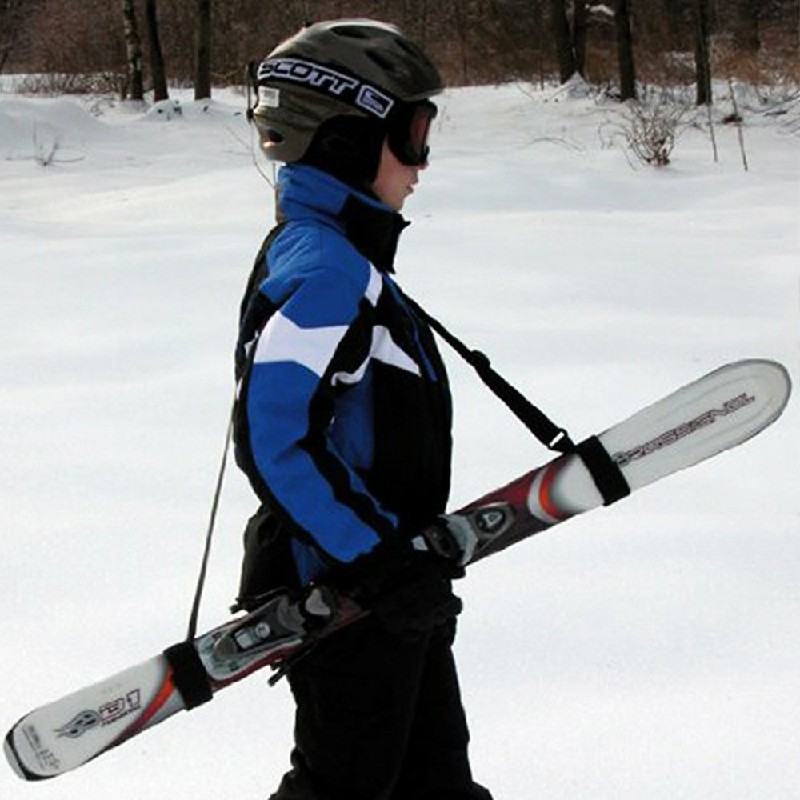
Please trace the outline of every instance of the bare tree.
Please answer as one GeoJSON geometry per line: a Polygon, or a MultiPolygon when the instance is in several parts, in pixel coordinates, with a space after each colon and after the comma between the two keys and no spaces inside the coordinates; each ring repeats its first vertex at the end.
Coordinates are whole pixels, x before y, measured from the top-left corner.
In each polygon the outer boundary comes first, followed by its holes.
{"type": "Polygon", "coordinates": [[[125,86],[123,90],[123,97],[128,97],[133,101],[143,101],[143,79],[141,42],[138,29],[134,0],[122,0],[126,49],[126,62],[127,68],[125,86]]]}
{"type": "Polygon", "coordinates": [[[163,54],[160,41],[156,0],[145,0],[145,19],[151,72],[154,94],[154,101],[158,102],[168,99],[168,93],[166,75],[163,54]]]}
{"type": "Polygon", "coordinates": [[[194,100],[206,99],[211,97],[211,40],[212,26],[211,22],[212,0],[196,0],[195,41],[194,86],[194,100]]]}
{"type": "Polygon", "coordinates": [[[632,37],[628,4],[628,0],[617,0],[614,11],[620,82],[621,100],[635,99],[636,95],[634,57],[632,37]]]}
{"type": "Polygon", "coordinates": [[[576,65],[571,33],[566,8],[566,0],[550,0],[550,16],[551,28],[557,55],[560,82],[564,83],[569,80],[576,71],[576,65]]]}
{"type": "Polygon", "coordinates": [[[710,13],[709,0],[694,0],[695,52],[696,87],[696,105],[703,105],[710,104],[712,99],[711,88],[710,22],[710,13]]]}
{"type": "Polygon", "coordinates": [[[573,9],[572,42],[575,64],[575,71],[585,77],[586,61],[587,31],[588,17],[588,5],[587,0],[573,0],[573,9]]]}

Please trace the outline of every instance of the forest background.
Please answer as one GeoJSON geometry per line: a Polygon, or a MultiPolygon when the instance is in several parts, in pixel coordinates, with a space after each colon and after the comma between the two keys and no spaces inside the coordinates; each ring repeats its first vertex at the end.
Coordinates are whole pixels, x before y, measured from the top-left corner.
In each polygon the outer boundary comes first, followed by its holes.
{"type": "Polygon", "coordinates": [[[114,92],[127,99],[166,99],[170,87],[194,86],[196,99],[210,96],[212,86],[243,85],[246,63],[262,59],[274,46],[307,23],[336,17],[365,16],[397,24],[429,52],[450,86],[503,83],[517,80],[538,83],[569,80],[576,72],[591,84],[623,99],[637,96],[645,85],[696,85],[697,104],[709,102],[712,77],[768,86],[800,84],[800,0],[609,0],[605,3],[577,0],[285,0],[30,0],[0,0],[0,72],[30,75],[19,89],[29,92],[66,93],[114,92]]]}

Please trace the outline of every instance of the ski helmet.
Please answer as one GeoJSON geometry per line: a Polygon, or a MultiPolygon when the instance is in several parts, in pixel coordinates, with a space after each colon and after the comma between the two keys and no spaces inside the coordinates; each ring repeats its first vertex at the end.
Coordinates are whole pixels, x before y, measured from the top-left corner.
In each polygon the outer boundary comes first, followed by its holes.
{"type": "MultiPolygon", "coordinates": [[[[310,25],[275,48],[260,65],[257,72],[258,98],[253,114],[267,158],[290,163],[304,159],[320,129],[331,133],[334,140],[347,143],[351,153],[354,145],[372,144],[387,137],[392,150],[402,163],[422,165],[428,160],[427,134],[436,109],[429,98],[441,92],[443,83],[438,71],[423,50],[392,25],[365,19],[342,19],[310,25]]],[[[378,153],[370,156],[377,169],[378,153]]]]}

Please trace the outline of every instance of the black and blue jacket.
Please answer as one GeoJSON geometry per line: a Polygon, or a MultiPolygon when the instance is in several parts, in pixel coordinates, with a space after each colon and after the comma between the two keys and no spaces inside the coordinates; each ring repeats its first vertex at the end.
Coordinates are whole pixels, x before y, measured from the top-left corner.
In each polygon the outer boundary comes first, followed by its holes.
{"type": "Polygon", "coordinates": [[[413,536],[445,509],[450,483],[451,445],[451,406],[447,377],[430,329],[411,312],[390,273],[403,218],[379,201],[314,168],[295,164],[280,169],[278,203],[283,220],[262,248],[243,303],[237,355],[238,398],[235,419],[236,458],[262,502],[281,520],[288,535],[301,582],[308,582],[330,565],[349,562],[373,549],[384,537],[413,536]]]}

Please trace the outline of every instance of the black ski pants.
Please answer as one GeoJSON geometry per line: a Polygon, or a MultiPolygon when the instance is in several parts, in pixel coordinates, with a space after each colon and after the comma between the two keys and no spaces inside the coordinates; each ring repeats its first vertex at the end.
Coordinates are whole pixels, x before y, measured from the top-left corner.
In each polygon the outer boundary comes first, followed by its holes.
{"type": "Polygon", "coordinates": [[[289,680],[296,703],[295,746],[291,757],[292,767],[270,800],[492,800],[490,793],[472,780],[467,751],[469,736],[451,647],[455,621],[412,639],[397,637],[366,620],[324,642],[290,669],[289,680]]]}

